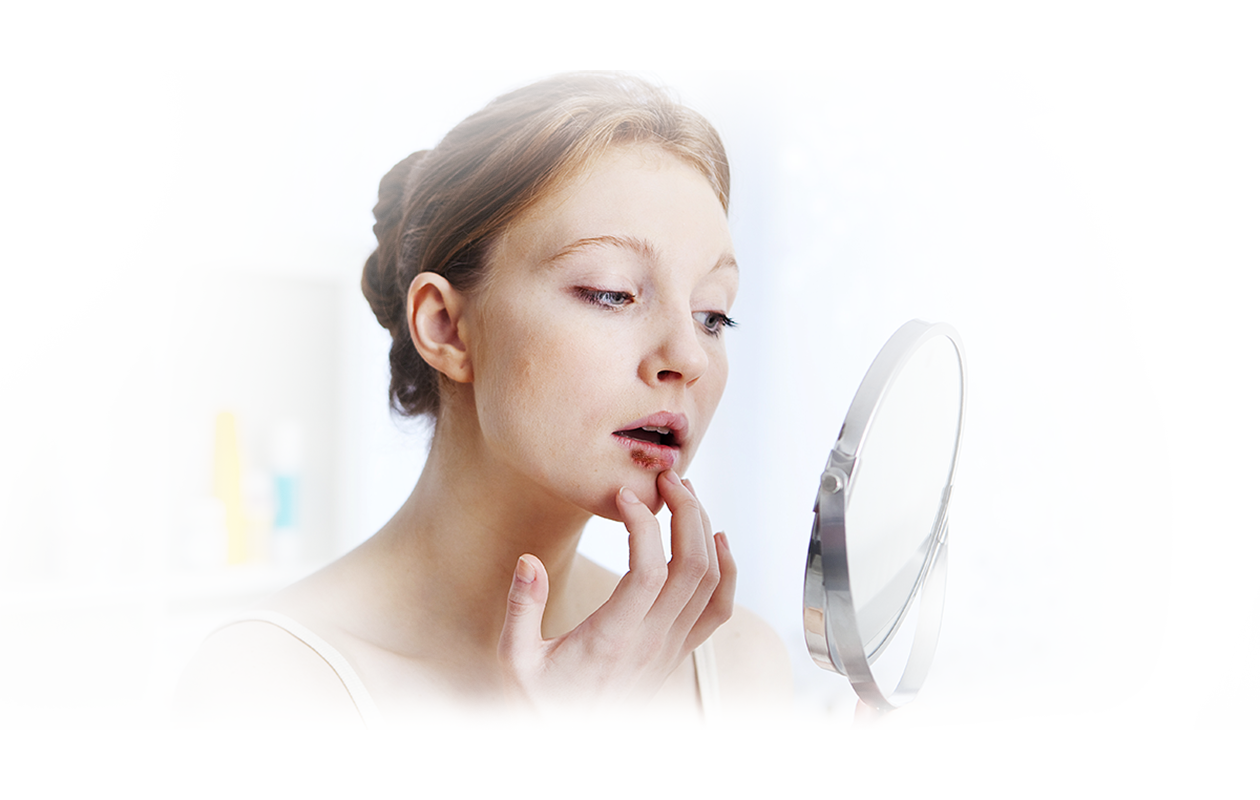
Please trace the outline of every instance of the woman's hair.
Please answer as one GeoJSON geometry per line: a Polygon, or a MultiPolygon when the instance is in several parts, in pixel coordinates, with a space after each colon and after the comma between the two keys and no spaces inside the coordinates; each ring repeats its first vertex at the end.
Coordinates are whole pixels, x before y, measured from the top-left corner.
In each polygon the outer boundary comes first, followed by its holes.
{"type": "Polygon", "coordinates": [[[440,274],[462,293],[474,293],[484,283],[488,258],[498,237],[553,188],[584,171],[609,149],[628,144],[656,146],[695,167],[709,180],[724,209],[728,207],[729,169],[722,143],[715,129],[699,114],[677,103],[662,89],[631,75],[602,73],[573,73],[550,78],[503,95],[453,128],[433,150],[415,152],[391,169],[380,182],[374,229],[378,244],[364,266],[361,287],[380,324],[392,333],[390,402],[399,415],[437,415],[440,405],[440,375],[421,358],[410,338],[405,300],[414,277],[423,271],[440,274]]]}

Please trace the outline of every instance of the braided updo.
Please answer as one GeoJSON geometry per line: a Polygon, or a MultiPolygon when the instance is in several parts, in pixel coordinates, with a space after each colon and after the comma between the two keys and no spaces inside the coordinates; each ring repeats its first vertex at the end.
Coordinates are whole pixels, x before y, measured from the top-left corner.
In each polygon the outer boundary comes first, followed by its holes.
{"type": "Polygon", "coordinates": [[[505,94],[453,128],[433,150],[413,153],[390,170],[380,182],[378,201],[374,208],[377,248],[365,262],[361,287],[379,323],[390,331],[391,405],[402,416],[438,415],[442,376],[422,359],[410,339],[405,300],[414,277],[421,272],[438,273],[461,293],[474,294],[486,278],[487,257],[501,233],[557,185],[582,173],[591,163],[614,146],[634,144],[654,145],[694,166],[708,179],[725,210],[728,206],[729,170],[723,145],[716,131],[702,116],[674,101],[663,89],[632,76],[606,73],[577,73],[554,77],[505,94]]]}

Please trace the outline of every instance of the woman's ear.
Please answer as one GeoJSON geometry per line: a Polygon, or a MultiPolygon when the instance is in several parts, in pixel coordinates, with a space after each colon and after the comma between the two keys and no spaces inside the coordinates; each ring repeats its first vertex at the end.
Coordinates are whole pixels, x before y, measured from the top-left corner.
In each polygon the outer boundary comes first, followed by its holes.
{"type": "Polygon", "coordinates": [[[460,334],[459,325],[466,298],[443,277],[433,272],[422,272],[415,277],[410,286],[407,299],[408,324],[413,345],[424,360],[436,370],[456,382],[467,383],[472,381],[472,367],[467,347],[460,334]]]}

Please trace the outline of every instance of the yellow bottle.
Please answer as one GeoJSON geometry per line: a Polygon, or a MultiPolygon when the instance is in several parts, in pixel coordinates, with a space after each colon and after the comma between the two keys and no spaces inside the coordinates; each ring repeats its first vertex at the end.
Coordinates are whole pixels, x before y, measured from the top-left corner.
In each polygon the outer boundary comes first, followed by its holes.
{"type": "Polygon", "coordinates": [[[227,562],[232,565],[245,563],[248,558],[248,544],[247,540],[248,524],[242,490],[242,467],[239,441],[235,416],[230,412],[219,412],[215,421],[213,491],[215,497],[223,503],[226,518],[227,540],[227,562]]]}

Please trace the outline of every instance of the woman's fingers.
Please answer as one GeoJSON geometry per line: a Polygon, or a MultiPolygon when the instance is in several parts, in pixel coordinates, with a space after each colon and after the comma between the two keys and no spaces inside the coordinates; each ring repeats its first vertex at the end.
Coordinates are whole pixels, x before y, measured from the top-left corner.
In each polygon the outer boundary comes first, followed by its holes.
{"type": "Polygon", "coordinates": [[[658,487],[671,512],[671,560],[666,561],[656,517],[629,489],[623,488],[617,495],[617,505],[630,536],[630,568],[606,602],[583,625],[612,648],[617,643],[636,642],[635,648],[640,654],[658,653],[665,662],[686,653],[679,651],[695,623],[710,606],[711,596],[721,583],[721,563],[708,519],[693,490],[670,470],[658,476],[658,487]]]}
{"type": "MultiPolygon", "coordinates": [[[[702,540],[706,549],[707,569],[686,605],[677,616],[671,629],[671,639],[681,644],[688,638],[693,627],[710,603],[711,594],[719,587],[722,576],[716,542],[708,516],[702,505],[698,505],[701,522],[702,540]]],[[[692,496],[698,500],[695,490],[689,480],[683,480],[683,485],[692,496]]]]}
{"type": "MultiPolygon", "coordinates": [[[[618,492],[617,505],[629,535],[630,545],[629,571],[637,573],[648,579],[648,583],[659,582],[662,586],[667,573],[667,566],[661,538],[659,525],[654,514],[629,488],[624,487],[618,492]]],[[[659,585],[655,588],[659,591],[659,585]]]]}
{"type": "Polygon", "coordinates": [[[690,651],[702,644],[720,625],[729,620],[733,612],[736,586],[737,570],[728,539],[724,533],[717,533],[714,538],[721,576],[720,581],[703,611],[687,633],[683,646],[685,651],[690,651]]]}
{"type": "Polygon", "coordinates": [[[672,557],[667,563],[656,517],[628,488],[618,492],[616,503],[630,537],[630,569],[604,604],[571,632],[544,642],[540,629],[548,593],[547,574],[541,562],[531,555],[521,556],[514,573],[498,650],[509,686],[531,702],[564,696],[614,699],[645,691],[654,692],[669,673],[730,616],[733,605],[735,568],[725,536],[712,534],[710,522],[692,487],[670,471],[658,476],[658,488],[671,512],[672,557]]]}
{"type": "Polygon", "coordinates": [[[648,616],[649,623],[674,633],[673,639],[680,644],[687,630],[702,611],[719,580],[719,567],[711,537],[706,530],[705,515],[697,498],[671,470],[659,476],[658,486],[671,512],[671,544],[672,554],[669,566],[669,579],[648,616]]]}
{"type": "Polygon", "coordinates": [[[541,626],[549,591],[548,577],[542,562],[533,555],[525,554],[518,559],[508,597],[506,615],[498,647],[500,660],[527,670],[536,661],[541,658],[541,626]]]}
{"type": "Polygon", "coordinates": [[[628,488],[623,487],[617,495],[617,505],[629,535],[629,570],[620,581],[609,600],[589,618],[592,624],[627,626],[638,626],[654,604],[669,575],[669,567],[664,554],[659,525],[651,510],[628,488]]]}
{"type": "Polygon", "coordinates": [[[624,633],[638,629],[669,577],[669,565],[665,560],[665,550],[660,541],[660,526],[651,510],[628,488],[623,487],[617,493],[616,503],[627,532],[630,536],[630,571],[624,574],[609,599],[587,619],[586,626],[602,630],[605,636],[620,631],[624,633]]]}
{"type": "Polygon", "coordinates": [[[682,481],[685,488],[696,498],[702,523],[703,538],[710,567],[710,578],[713,571],[720,571],[720,564],[716,547],[716,543],[710,519],[703,505],[699,503],[698,496],[690,480],[686,479],[682,481]]]}

